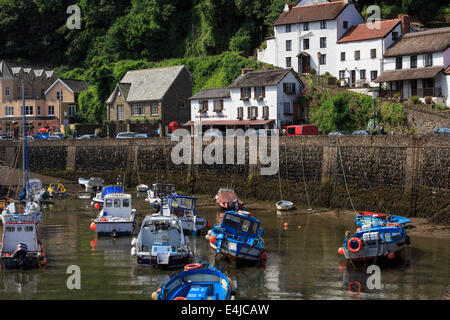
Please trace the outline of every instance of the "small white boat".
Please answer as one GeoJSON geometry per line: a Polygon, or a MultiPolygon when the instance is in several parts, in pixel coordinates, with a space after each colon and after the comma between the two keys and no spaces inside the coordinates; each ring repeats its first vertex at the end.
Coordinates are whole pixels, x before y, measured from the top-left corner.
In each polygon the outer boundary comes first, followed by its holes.
{"type": "Polygon", "coordinates": [[[15,202],[11,202],[7,207],[3,209],[1,216],[2,221],[4,225],[8,223],[18,223],[16,224],[25,223],[36,223],[36,224],[40,222],[42,212],[39,203],[32,201],[28,201],[24,203],[26,204],[17,203],[17,207],[15,202]]]}
{"type": "Polygon", "coordinates": [[[175,189],[174,185],[170,184],[157,183],[152,185],[152,189],[148,190],[147,193],[147,197],[145,201],[149,202],[150,206],[157,209],[161,206],[161,198],[167,197],[169,195],[177,195],[176,189],[175,189]]]}
{"type": "Polygon", "coordinates": [[[103,189],[104,184],[104,180],[102,178],[98,177],[91,177],[90,179],[80,178],[78,180],[79,184],[83,187],[84,187],[86,192],[95,194],[103,189]]]}
{"type": "Polygon", "coordinates": [[[29,193],[32,200],[39,203],[45,201],[48,197],[47,191],[46,190],[43,186],[41,180],[36,178],[33,178],[29,180],[29,184],[30,188],[29,193]]]}
{"type": "Polygon", "coordinates": [[[150,189],[149,188],[148,186],[144,184],[141,184],[136,187],[138,193],[139,192],[146,192],[150,189]]]}
{"type": "Polygon", "coordinates": [[[91,223],[91,229],[96,231],[99,236],[111,236],[115,237],[123,235],[133,235],[137,221],[136,214],[136,210],[131,208],[131,195],[123,193],[110,193],[104,197],[104,204],[103,208],[96,219],[91,223]]]}
{"type": "Polygon", "coordinates": [[[285,211],[287,210],[291,210],[293,208],[294,204],[292,202],[284,200],[280,200],[280,201],[276,203],[276,206],[277,210],[285,211]]]}

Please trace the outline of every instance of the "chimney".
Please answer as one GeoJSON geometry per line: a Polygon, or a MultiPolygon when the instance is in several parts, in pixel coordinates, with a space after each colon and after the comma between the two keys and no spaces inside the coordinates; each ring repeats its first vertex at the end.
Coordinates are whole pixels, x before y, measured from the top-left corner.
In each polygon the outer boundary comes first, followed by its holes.
{"type": "Polygon", "coordinates": [[[399,17],[397,18],[401,21],[401,25],[402,35],[406,34],[410,32],[410,23],[411,21],[409,15],[405,14],[401,14],[397,16],[399,17]]]}
{"type": "Polygon", "coordinates": [[[244,75],[249,72],[250,72],[254,71],[250,68],[243,68],[241,72],[242,75],[244,75]]]}

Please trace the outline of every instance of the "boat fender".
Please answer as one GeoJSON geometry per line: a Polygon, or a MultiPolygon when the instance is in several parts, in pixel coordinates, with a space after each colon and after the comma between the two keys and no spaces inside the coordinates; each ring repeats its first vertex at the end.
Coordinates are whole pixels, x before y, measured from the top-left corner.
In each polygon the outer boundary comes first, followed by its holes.
{"type": "Polygon", "coordinates": [[[344,250],[341,246],[338,250],[338,254],[340,255],[344,255],[344,250]]]}
{"type": "Polygon", "coordinates": [[[134,247],[132,248],[131,249],[131,256],[136,256],[136,248],[134,247]]]}
{"type": "Polygon", "coordinates": [[[354,237],[350,239],[347,244],[348,249],[353,253],[356,253],[360,251],[362,247],[362,242],[360,238],[354,237]],[[352,242],[356,242],[358,243],[358,247],[355,249],[351,246],[352,242]]]}
{"type": "Polygon", "coordinates": [[[210,243],[215,244],[217,241],[217,236],[215,235],[210,236],[210,240],[209,238],[210,243]]]}
{"type": "Polygon", "coordinates": [[[191,264],[185,265],[184,270],[185,271],[196,269],[200,268],[202,265],[199,263],[193,263],[195,264],[191,264]]]}
{"type": "Polygon", "coordinates": [[[157,299],[157,292],[156,291],[152,293],[152,299],[155,300],[157,299]]]}
{"type": "Polygon", "coordinates": [[[394,252],[390,252],[387,254],[387,258],[391,260],[393,260],[395,257],[395,253],[394,252]]]}
{"type": "Polygon", "coordinates": [[[131,246],[135,246],[137,241],[137,239],[138,238],[134,237],[131,242],[131,246]]]}
{"type": "Polygon", "coordinates": [[[94,231],[95,229],[96,231],[96,226],[95,222],[92,222],[90,226],[90,229],[94,231]]]}

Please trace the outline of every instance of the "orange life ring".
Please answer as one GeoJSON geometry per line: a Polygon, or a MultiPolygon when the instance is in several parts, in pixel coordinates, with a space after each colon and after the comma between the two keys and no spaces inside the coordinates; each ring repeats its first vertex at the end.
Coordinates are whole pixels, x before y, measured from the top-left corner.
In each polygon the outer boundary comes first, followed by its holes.
{"type": "Polygon", "coordinates": [[[350,239],[347,244],[348,249],[353,253],[356,253],[360,251],[362,246],[362,242],[360,238],[354,237],[350,239]],[[354,241],[358,243],[358,247],[356,249],[352,248],[351,243],[354,242],[354,241]]]}
{"type": "Polygon", "coordinates": [[[399,224],[397,223],[387,223],[386,226],[389,227],[395,226],[399,226],[399,224]]]}
{"type": "Polygon", "coordinates": [[[175,298],[173,299],[175,300],[189,300],[185,297],[177,297],[175,298]]]}
{"type": "Polygon", "coordinates": [[[199,263],[195,263],[193,264],[189,264],[184,267],[184,271],[186,271],[200,268],[202,265],[199,263]]]}

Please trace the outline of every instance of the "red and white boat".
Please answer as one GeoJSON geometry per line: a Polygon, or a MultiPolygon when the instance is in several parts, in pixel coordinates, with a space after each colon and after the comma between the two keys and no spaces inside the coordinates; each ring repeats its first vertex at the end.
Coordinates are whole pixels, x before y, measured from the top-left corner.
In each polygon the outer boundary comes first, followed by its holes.
{"type": "Polygon", "coordinates": [[[216,203],[222,208],[226,210],[239,210],[243,209],[243,203],[234,192],[232,189],[228,188],[221,188],[215,197],[216,203]]]}

